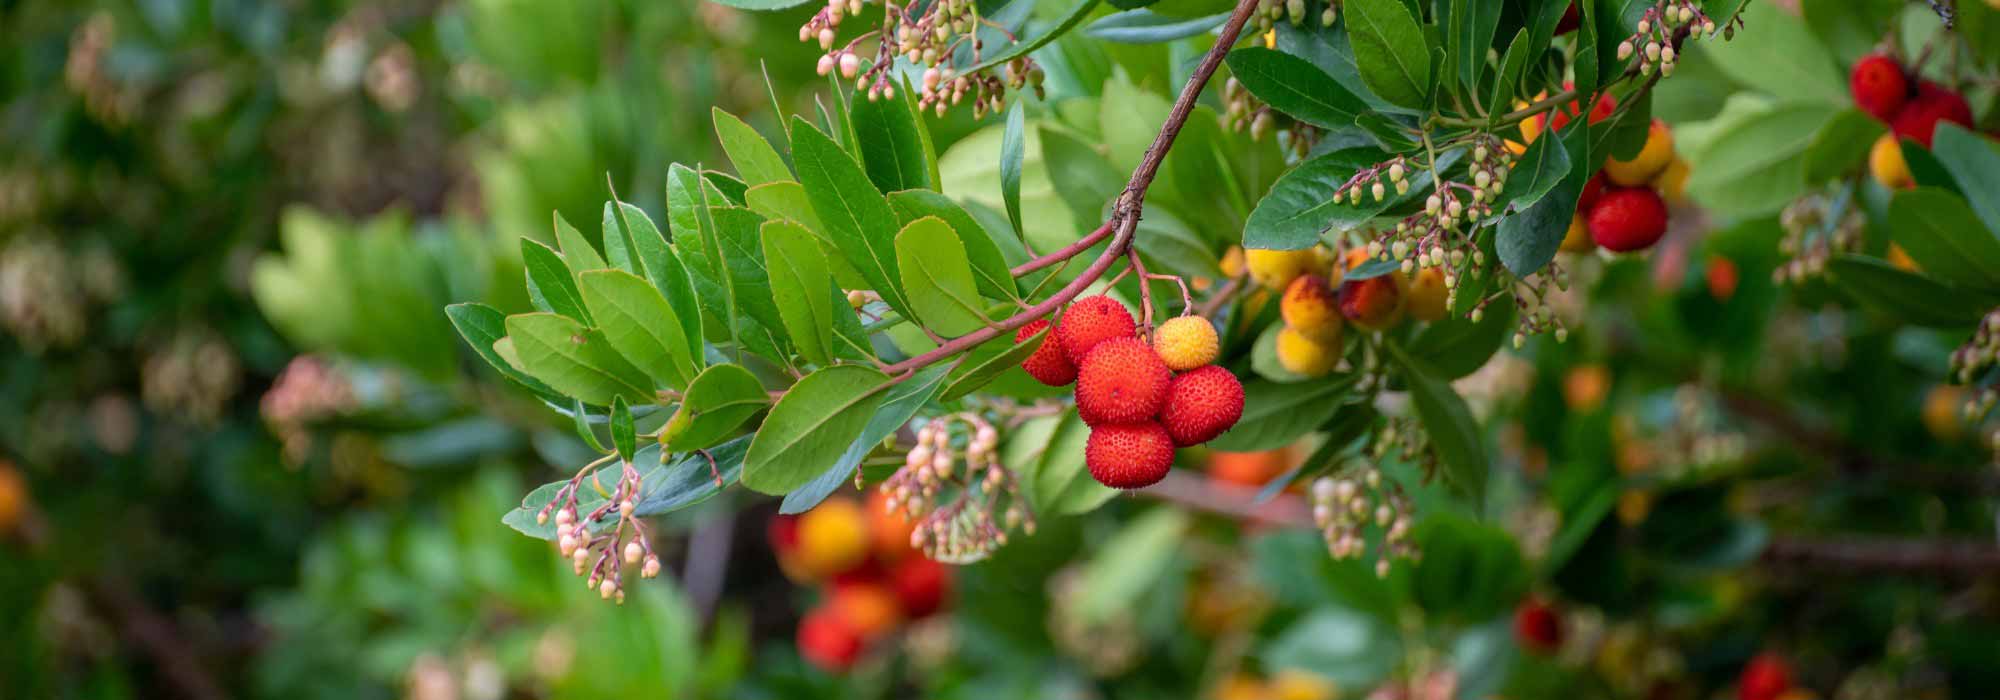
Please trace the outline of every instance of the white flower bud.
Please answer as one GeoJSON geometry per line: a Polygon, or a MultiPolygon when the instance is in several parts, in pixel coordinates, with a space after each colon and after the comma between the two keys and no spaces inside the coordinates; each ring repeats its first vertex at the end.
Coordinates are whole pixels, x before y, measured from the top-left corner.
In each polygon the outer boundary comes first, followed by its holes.
{"type": "Polygon", "coordinates": [[[635,540],[627,543],[624,549],[624,558],[627,564],[637,564],[640,560],[644,553],[642,545],[635,540]]]}

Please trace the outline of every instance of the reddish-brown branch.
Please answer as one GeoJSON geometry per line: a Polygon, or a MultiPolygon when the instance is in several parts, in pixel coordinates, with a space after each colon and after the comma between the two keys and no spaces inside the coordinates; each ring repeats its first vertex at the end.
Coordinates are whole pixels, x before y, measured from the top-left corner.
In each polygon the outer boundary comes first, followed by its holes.
{"type": "Polygon", "coordinates": [[[1038,257],[1010,270],[1011,274],[1016,277],[1065,261],[1100,243],[1115,231],[1114,221],[1107,221],[1095,230],[1079,240],[1051,253],[1038,257]]]}
{"type": "Polygon", "coordinates": [[[1261,489],[1233,484],[1216,482],[1184,470],[1170,471],[1162,481],[1134,493],[1173,503],[1188,508],[1244,520],[1250,520],[1273,525],[1311,528],[1312,524],[1310,508],[1302,497],[1292,493],[1279,493],[1267,502],[1257,503],[1256,496],[1261,489]]]}
{"type": "MultiPolygon", "coordinates": [[[[1258,0],[1241,0],[1213,46],[1191,76],[1173,105],[1168,117],[1120,196],[1109,220],[1079,244],[1110,231],[1111,243],[1081,274],[1049,298],[1005,319],[941,344],[933,350],[889,366],[885,372],[892,376],[902,375],[951,357],[1050,314],[1073,299],[1097,280],[1123,255],[1133,239],[1145,194],[1156,176],[1164,158],[1194,108],[1198,97],[1240,35],[1241,30],[1256,7],[1258,0]]],[[[1034,261],[1023,266],[1031,270],[1068,258],[1060,256],[1074,245],[1044,257],[1053,257],[1049,262],[1034,261]]]]}

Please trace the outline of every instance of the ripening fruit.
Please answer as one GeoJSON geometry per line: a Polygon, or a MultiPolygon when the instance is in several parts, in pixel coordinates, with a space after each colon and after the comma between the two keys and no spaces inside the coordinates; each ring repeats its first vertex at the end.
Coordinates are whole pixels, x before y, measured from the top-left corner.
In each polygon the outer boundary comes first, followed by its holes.
{"type": "Polygon", "coordinates": [[[1233,279],[1242,275],[1245,271],[1246,262],[1244,249],[1240,246],[1231,245],[1219,262],[1220,270],[1225,278],[1233,279]]]}
{"type": "MultiPolygon", "coordinates": [[[[1075,381],[1077,369],[1064,353],[1057,339],[1057,333],[1052,332],[1045,336],[1037,348],[1022,364],[1023,369],[1033,378],[1047,386],[1065,386],[1075,381]]],[[[1048,320],[1038,319],[1016,330],[1015,343],[1023,342],[1051,324],[1048,320]]]]}
{"type": "Polygon", "coordinates": [[[20,520],[27,501],[26,485],[20,473],[9,463],[0,460],[0,535],[10,532],[20,520]]]}
{"type": "Polygon", "coordinates": [[[1856,105],[1863,111],[1886,123],[1892,120],[1905,105],[1908,97],[1909,83],[1903,68],[1894,58],[1885,54],[1877,53],[1866,56],[1856,62],[1851,71],[1849,81],[1850,92],[1856,105]]]}
{"type": "Polygon", "coordinates": [[[824,579],[853,569],[865,563],[870,550],[868,518],[859,504],[847,497],[832,497],[798,517],[796,560],[802,572],[811,579],[824,579]]]}
{"type": "Polygon", "coordinates": [[[1711,255],[1705,264],[1704,277],[1711,297],[1718,302],[1726,302],[1732,298],[1740,282],[1740,273],[1734,261],[1726,256],[1711,255]]]}
{"type": "Polygon", "coordinates": [[[1177,447],[1185,447],[1208,442],[1233,427],[1241,417],[1244,408],[1245,392],[1241,382],[1229,371],[1219,366],[1209,365],[1173,377],[1164,405],[1159,414],[1160,421],[1177,447]]]}
{"type": "Polygon", "coordinates": [[[1739,700],[1774,700],[1791,687],[1790,671],[1786,662],[1774,653],[1766,652],[1753,657],[1745,666],[1739,679],[1738,694],[1739,700]]]}
{"type": "Polygon", "coordinates": [[[1250,249],[1245,253],[1250,276],[1259,284],[1274,291],[1282,291],[1296,278],[1314,268],[1317,260],[1312,250],[1274,250],[1250,249]]]}
{"type": "Polygon", "coordinates": [[[1962,386],[1941,384],[1931,388],[1925,397],[1921,412],[1922,422],[1930,434],[1938,441],[1948,443],[1957,441],[1963,435],[1966,424],[1963,409],[1968,397],[1968,391],[1962,386]]]}
{"type": "Polygon", "coordinates": [[[1656,118],[1651,121],[1646,141],[1640,152],[1628,161],[1611,158],[1604,164],[1603,173],[1612,183],[1628,186],[1640,186],[1649,184],[1653,179],[1665,170],[1674,159],[1674,140],[1672,132],[1664,121],[1656,118]]]}
{"type": "Polygon", "coordinates": [[[1941,122],[1951,122],[1967,128],[1972,127],[1972,113],[1969,105],[1962,96],[1936,83],[1926,80],[1920,82],[1915,95],[1896,115],[1891,124],[1892,130],[1898,137],[1913,139],[1928,149],[1932,147],[1932,139],[1937,125],[1941,122]]]}
{"type": "Polygon", "coordinates": [[[1448,315],[1447,301],[1448,291],[1445,286],[1443,270],[1437,266],[1419,270],[1411,279],[1408,291],[1408,310],[1411,316],[1419,321],[1432,322],[1444,319],[1448,315]]]}
{"type": "Polygon", "coordinates": [[[862,652],[863,640],[836,612],[827,607],[822,607],[809,613],[800,621],[796,641],[800,656],[824,671],[835,673],[843,672],[853,665],[862,652]]]}
{"type": "Polygon", "coordinates": [[[1666,231],[1667,215],[1665,204],[1658,194],[1649,188],[1637,187],[1607,187],[1590,211],[1587,223],[1593,239],[1597,244],[1615,252],[1628,252],[1646,249],[1658,241],[1666,231]]]}
{"type": "Polygon", "coordinates": [[[1306,336],[1289,326],[1280,330],[1276,340],[1275,353],[1280,365],[1289,372],[1308,377],[1318,377],[1331,372],[1340,360],[1340,355],[1337,351],[1341,344],[1337,338],[1330,343],[1323,343],[1306,336]]]}
{"type": "Polygon", "coordinates": [[[1590,235],[1583,211],[1573,214],[1570,225],[1560,246],[1561,252],[1580,253],[1588,253],[1596,248],[1596,244],[1590,235]]]}
{"type": "Polygon", "coordinates": [[[1324,343],[1336,343],[1341,334],[1341,321],[1336,293],[1325,277],[1314,274],[1297,276],[1285,289],[1280,308],[1281,315],[1286,325],[1304,335],[1324,343]]]}
{"type": "Polygon", "coordinates": [[[1580,413],[1588,413],[1594,411],[1603,404],[1611,385],[1611,374],[1605,366],[1593,363],[1574,366],[1565,375],[1562,386],[1562,392],[1566,406],[1572,411],[1580,413]]]}
{"type": "MultiPolygon", "coordinates": [[[[1549,112],[1549,123],[1552,130],[1559,132],[1569,123],[1579,115],[1581,111],[1579,106],[1575,101],[1549,112]]],[[[1607,93],[1601,96],[1591,109],[1587,123],[1594,126],[1612,115],[1616,111],[1617,100],[1607,93]]],[[[1565,89],[1570,87],[1567,83],[1565,89]]]]}
{"type": "Polygon", "coordinates": [[[876,488],[871,493],[867,502],[867,511],[869,515],[869,528],[873,550],[877,559],[886,562],[896,562],[916,551],[910,544],[914,524],[903,511],[889,508],[889,494],[876,488]]]}
{"type": "Polygon", "coordinates": [[[1559,650],[1563,637],[1560,619],[1552,608],[1540,600],[1525,600],[1517,609],[1513,621],[1515,637],[1522,647],[1536,653],[1548,654],[1559,650]]]}
{"type": "Polygon", "coordinates": [[[1167,430],[1158,423],[1149,420],[1135,423],[1102,425],[1093,427],[1086,444],[1086,466],[1092,477],[1105,486],[1120,489],[1135,489],[1151,485],[1163,479],[1171,467],[1175,449],[1167,430]]]}
{"type": "Polygon", "coordinates": [[[1244,673],[1238,672],[1218,683],[1207,696],[1212,700],[1269,700],[1265,684],[1254,677],[1244,673]]]}
{"type": "Polygon", "coordinates": [[[948,566],[921,556],[909,558],[895,566],[889,573],[890,586],[894,591],[904,614],[913,619],[926,617],[942,609],[951,591],[952,577],[951,570],[948,566]]]}
{"type": "Polygon", "coordinates": [[[903,614],[897,596],[884,585],[872,581],[847,583],[835,587],[827,599],[826,607],[831,610],[858,636],[865,641],[877,639],[891,632],[902,622],[903,614]]]}
{"type": "Polygon", "coordinates": [[[1380,331],[1394,326],[1402,321],[1406,308],[1408,283],[1399,271],[1366,279],[1343,281],[1338,292],[1338,306],[1342,316],[1349,322],[1365,330],[1380,331]]]}
{"type": "Polygon", "coordinates": [[[1098,295],[1077,300],[1064,313],[1053,333],[1065,357],[1080,370],[1084,359],[1099,343],[1116,338],[1133,338],[1136,333],[1136,322],[1124,305],[1108,296],[1098,295]]]}
{"type": "Polygon", "coordinates": [[[1890,189],[1908,189],[1915,186],[1914,177],[1909,169],[1898,138],[1894,133],[1886,133],[1877,139],[1871,148],[1869,156],[1869,172],[1877,182],[1890,189]]]}
{"type": "Polygon", "coordinates": [[[1587,180],[1579,195],[1578,204],[1578,212],[1587,213],[1596,203],[1602,195],[1606,184],[1606,176],[1600,171],[1587,180]]]}
{"type": "Polygon", "coordinates": [[[782,573],[790,580],[802,582],[814,579],[803,568],[799,561],[798,548],[798,517],[793,515],[775,515],[768,521],[766,533],[767,540],[776,557],[782,573]]]}
{"type": "Polygon", "coordinates": [[[1166,398],[1173,374],[1152,348],[1136,338],[1127,337],[1110,340],[1098,346],[1079,367],[1076,401],[1079,415],[1086,424],[1094,426],[1111,423],[1131,423],[1150,419],[1158,413],[1166,398]]]}
{"type": "Polygon", "coordinates": [[[1665,201],[1671,204],[1680,204],[1685,202],[1685,186],[1691,172],[1691,167],[1686,160],[1676,155],[1665,169],[1655,179],[1652,184],[1655,190],[1659,192],[1665,201]]]}
{"type": "Polygon", "coordinates": [[[1211,479],[1222,482],[1250,486],[1261,486],[1290,469],[1291,455],[1285,448],[1255,452],[1233,452],[1213,451],[1209,453],[1208,472],[1211,479]]]}
{"type": "Polygon", "coordinates": [[[1337,688],[1332,681],[1318,674],[1294,668],[1287,668],[1278,671],[1267,683],[1267,700],[1332,700],[1338,696],[1337,688]]]}
{"type": "Polygon", "coordinates": [[[1170,319],[1156,329],[1153,340],[1154,350],[1170,370],[1184,371],[1210,364],[1218,357],[1220,347],[1218,335],[1212,323],[1204,317],[1189,315],[1170,319]]]}

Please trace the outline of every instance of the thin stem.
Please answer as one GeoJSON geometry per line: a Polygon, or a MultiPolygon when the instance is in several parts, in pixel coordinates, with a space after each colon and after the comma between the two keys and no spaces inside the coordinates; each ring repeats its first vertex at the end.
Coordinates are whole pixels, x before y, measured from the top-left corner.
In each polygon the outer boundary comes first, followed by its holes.
{"type": "Polygon", "coordinates": [[[1113,221],[1108,221],[1081,239],[1049,254],[1038,257],[1010,270],[1012,276],[1019,277],[1043,268],[1062,262],[1079,254],[1100,242],[1113,233],[1113,221]]]}

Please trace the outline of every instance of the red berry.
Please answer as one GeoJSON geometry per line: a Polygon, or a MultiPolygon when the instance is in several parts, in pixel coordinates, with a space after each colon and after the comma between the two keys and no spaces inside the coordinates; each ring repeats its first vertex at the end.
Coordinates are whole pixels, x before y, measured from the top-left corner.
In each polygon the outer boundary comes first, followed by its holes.
{"type": "Polygon", "coordinates": [[[1578,202],[1578,211],[1588,212],[1602,195],[1603,188],[1606,183],[1606,178],[1601,170],[1588,180],[1581,191],[1578,202]]]}
{"type": "Polygon", "coordinates": [[[1738,696],[1739,700],[1774,700],[1791,688],[1790,670],[1786,662],[1775,654],[1767,652],[1753,657],[1745,666],[1739,679],[1738,696]]]}
{"type": "MultiPolygon", "coordinates": [[[[1054,340],[1055,332],[1043,338],[1036,350],[1022,363],[1022,367],[1031,377],[1048,386],[1064,386],[1074,382],[1077,375],[1077,368],[1063,353],[1058,342],[1054,340]]],[[[1038,319],[1020,328],[1015,335],[1015,343],[1023,342],[1051,324],[1048,320],[1038,319]]]]}
{"type": "Polygon", "coordinates": [[[1916,94],[1896,115],[1891,124],[1893,132],[1899,137],[1916,140],[1926,148],[1930,148],[1937,125],[1941,122],[1951,122],[1970,129],[1972,122],[1971,109],[1963,97],[1931,81],[1920,81],[1916,94]]]}
{"type": "Polygon", "coordinates": [[[1137,423],[1094,426],[1086,444],[1086,465],[1092,477],[1107,487],[1122,489],[1136,489],[1156,483],[1165,477],[1171,467],[1175,448],[1165,428],[1156,422],[1147,421],[1137,423]]]}
{"type": "Polygon", "coordinates": [[[780,553],[790,552],[798,546],[798,531],[797,516],[789,515],[773,515],[767,525],[767,540],[774,551],[780,553]]]}
{"type": "Polygon", "coordinates": [[[1208,365],[1179,375],[1172,380],[1160,420],[1176,446],[1182,447],[1205,443],[1227,431],[1241,418],[1246,394],[1241,383],[1230,371],[1216,365],[1208,365]]]}
{"type": "Polygon", "coordinates": [[[1116,338],[1130,338],[1135,336],[1136,324],[1129,311],[1119,302],[1107,296],[1099,295],[1076,300],[1064,313],[1053,334],[1067,359],[1074,365],[1081,367],[1084,359],[1099,343],[1116,338]]]}
{"type": "Polygon", "coordinates": [[[1152,419],[1159,411],[1166,398],[1173,374],[1150,346],[1135,337],[1111,339],[1097,346],[1079,367],[1076,399],[1079,415],[1086,424],[1094,426],[1110,423],[1132,423],[1152,419]]]}
{"type": "Polygon", "coordinates": [[[1579,28],[1581,19],[1577,5],[1573,1],[1567,8],[1557,24],[1555,32],[1558,36],[1566,34],[1579,28]]]}
{"type": "MultiPolygon", "coordinates": [[[[1551,111],[1549,119],[1550,130],[1559,132],[1580,113],[1580,108],[1575,101],[1551,111]]],[[[1618,103],[1615,98],[1607,93],[1601,95],[1591,110],[1588,119],[1589,124],[1596,125],[1613,114],[1618,103]]]]}
{"type": "Polygon", "coordinates": [[[1877,53],[1865,57],[1855,63],[1850,74],[1849,85],[1851,94],[1857,106],[1885,123],[1891,121],[1904,106],[1908,97],[1909,83],[1902,67],[1894,58],[1884,54],[1877,53]]]}
{"type": "Polygon", "coordinates": [[[847,670],[858,658],[863,646],[861,636],[848,625],[842,617],[830,608],[823,607],[809,613],[800,621],[796,642],[800,656],[825,671],[838,673],[847,670]]]}
{"type": "Polygon", "coordinates": [[[1522,603],[1517,609],[1514,619],[1514,631],[1518,642],[1525,648],[1538,653],[1553,653],[1561,647],[1562,631],[1560,620],[1551,607],[1539,601],[1529,600],[1522,603]]]}
{"type": "Polygon", "coordinates": [[[1646,187],[1613,187],[1607,187],[1589,212],[1587,224],[1592,237],[1602,247],[1617,252],[1627,252],[1645,249],[1657,242],[1666,231],[1667,213],[1664,202],[1656,192],[1646,187]]]}
{"type": "Polygon", "coordinates": [[[921,556],[912,556],[899,563],[890,573],[890,584],[898,598],[906,615],[913,619],[927,616],[941,609],[950,592],[952,581],[950,567],[921,556]]]}

